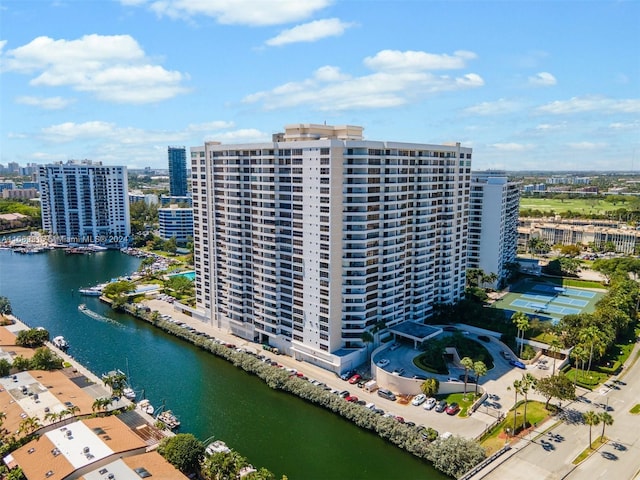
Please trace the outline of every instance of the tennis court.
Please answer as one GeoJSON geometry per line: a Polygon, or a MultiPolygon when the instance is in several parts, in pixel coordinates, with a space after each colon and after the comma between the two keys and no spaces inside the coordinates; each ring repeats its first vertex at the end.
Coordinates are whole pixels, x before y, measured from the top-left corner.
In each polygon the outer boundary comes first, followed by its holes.
{"type": "Polygon", "coordinates": [[[551,302],[556,304],[567,305],[573,306],[581,308],[585,307],[588,303],[588,301],[559,296],[553,297],[541,295],[523,294],[520,297],[525,299],[547,304],[551,302]]]}
{"type": "Polygon", "coordinates": [[[564,315],[577,314],[581,312],[581,310],[576,308],[566,307],[555,305],[551,303],[540,303],[532,302],[522,299],[517,299],[512,301],[510,305],[516,307],[532,310],[536,313],[548,313],[564,315]]]}
{"type": "Polygon", "coordinates": [[[532,287],[532,291],[537,291],[557,294],[562,295],[576,296],[590,299],[595,297],[596,293],[594,292],[569,288],[546,285],[541,284],[537,284],[532,287]]]}

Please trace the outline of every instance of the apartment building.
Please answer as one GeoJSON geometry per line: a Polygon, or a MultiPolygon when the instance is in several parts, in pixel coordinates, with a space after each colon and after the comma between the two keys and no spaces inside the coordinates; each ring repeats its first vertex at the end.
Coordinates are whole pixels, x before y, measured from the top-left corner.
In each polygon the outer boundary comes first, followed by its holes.
{"type": "Polygon", "coordinates": [[[128,194],[128,184],[126,166],[104,166],[99,162],[84,160],[39,166],[38,172],[41,196],[42,228],[51,235],[57,236],[59,242],[78,243],[124,244],[128,242],[131,233],[128,194]]]}
{"type": "Polygon", "coordinates": [[[481,269],[487,274],[494,273],[497,277],[494,287],[503,283],[508,275],[507,265],[516,259],[518,239],[518,225],[520,190],[521,183],[510,181],[505,171],[472,171],[470,201],[467,268],[476,268],[481,269]]]}
{"type": "Polygon", "coordinates": [[[363,334],[380,325],[394,326],[406,321],[421,322],[431,315],[434,304],[456,302],[463,296],[465,283],[467,223],[472,150],[459,144],[443,145],[363,140],[363,127],[293,124],[266,143],[224,145],[213,141],[191,149],[197,308],[202,318],[243,338],[268,343],[296,357],[337,372],[358,364],[366,357],[363,334]]]}
{"type": "Polygon", "coordinates": [[[173,204],[168,207],[158,209],[159,225],[159,236],[166,241],[170,238],[174,238],[178,244],[184,244],[193,238],[193,208],[180,207],[175,204],[173,204]]]}

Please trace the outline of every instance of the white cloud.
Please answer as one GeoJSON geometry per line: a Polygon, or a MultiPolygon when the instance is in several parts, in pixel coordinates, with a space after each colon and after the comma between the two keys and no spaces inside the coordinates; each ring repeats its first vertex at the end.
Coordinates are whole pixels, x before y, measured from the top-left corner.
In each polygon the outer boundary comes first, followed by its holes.
{"type": "Polygon", "coordinates": [[[276,36],[266,41],[266,45],[273,46],[280,46],[293,43],[306,42],[314,42],[327,37],[334,37],[341,36],[347,28],[353,26],[353,23],[342,22],[339,18],[334,18],[330,19],[319,20],[296,26],[282,32],[276,36]]]}
{"type": "Polygon", "coordinates": [[[562,130],[566,129],[567,125],[565,122],[558,124],[540,124],[535,127],[535,130],[542,132],[546,132],[562,130]]]}
{"type": "Polygon", "coordinates": [[[464,109],[464,113],[475,115],[502,115],[518,111],[522,107],[519,103],[509,100],[503,98],[493,102],[483,102],[464,109]]]}
{"type": "Polygon", "coordinates": [[[543,113],[560,114],[568,114],[589,112],[612,113],[640,113],[640,99],[613,99],[597,96],[586,96],[582,97],[574,97],[569,100],[552,102],[548,104],[538,107],[538,111],[543,113]]]}
{"type": "Polygon", "coordinates": [[[219,141],[225,143],[244,143],[263,142],[271,140],[271,135],[256,129],[239,129],[239,130],[227,132],[223,132],[213,135],[208,135],[205,137],[205,141],[219,141]]]}
{"type": "Polygon", "coordinates": [[[528,81],[529,85],[536,86],[553,86],[557,84],[556,78],[551,74],[547,72],[540,72],[533,76],[529,77],[528,81]]]}
{"type": "Polygon", "coordinates": [[[610,124],[609,127],[613,130],[632,130],[639,129],[640,127],[640,121],[634,121],[632,122],[627,123],[621,122],[615,122],[610,124]]]}
{"type": "MultiPolygon", "coordinates": [[[[157,0],[148,3],[150,9],[160,16],[166,16],[176,19],[187,19],[201,15],[214,18],[221,24],[231,24],[256,26],[277,25],[295,22],[308,18],[318,11],[323,9],[331,4],[333,0],[157,0]]],[[[130,0],[120,1],[125,5],[135,3],[130,0]]]]}
{"type": "MultiPolygon", "coordinates": [[[[269,91],[262,91],[247,95],[242,101],[246,103],[262,103],[266,110],[307,105],[317,110],[324,111],[333,111],[355,109],[388,108],[403,105],[413,101],[418,101],[430,94],[474,88],[485,85],[483,80],[478,74],[470,73],[455,77],[444,75],[437,75],[423,71],[432,68],[442,68],[442,57],[435,61],[430,54],[417,55],[425,52],[393,52],[389,54],[377,55],[364,60],[368,67],[381,70],[357,78],[342,72],[336,66],[324,66],[316,70],[309,78],[296,82],[290,82],[276,87],[269,91]]],[[[456,52],[457,58],[472,58],[473,54],[456,52]]],[[[461,68],[462,62],[450,62],[453,68],[461,68]]]]}
{"type": "Polygon", "coordinates": [[[7,41],[5,40],[0,40],[0,54],[1,54],[4,47],[7,43],[7,41]]]}
{"type": "Polygon", "coordinates": [[[32,106],[38,107],[47,110],[58,110],[63,109],[76,100],[72,99],[68,99],[61,97],[56,97],[42,98],[30,96],[22,96],[16,98],[16,103],[32,106]]]}
{"type": "Polygon", "coordinates": [[[110,138],[118,134],[115,124],[101,121],[91,121],[82,123],[67,122],[43,128],[42,131],[43,138],[48,141],[56,143],[62,143],[74,141],[85,138],[110,138]]]}
{"type": "Polygon", "coordinates": [[[530,144],[510,143],[495,143],[489,146],[499,151],[510,152],[521,152],[530,150],[534,148],[534,145],[530,144]]]}
{"type": "Polygon", "coordinates": [[[174,97],[188,91],[180,84],[189,77],[179,72],[166,70],[162,66],[149,64],[144,52],[135,39],[128,35],[105,36],[94,34],[85,36],[76,40],[55,40],[48,37],[38,37],[26,45],[5,52],[3,70],[28,74],[39,74],[30,80],[31,86],[62,87],[69,87],[77,91],[82,91],[91,93],[101,100],[137,104],[156,102],[174,97]]]}
{"type": "Polygon", "coordinates": [[[586,142],[581,142],[567,143],[567,146],[573,149],[580,150],[601,150],[608,147],[607,143],[599,142],[588,142],[584,141],[586,142]]]}
{"type": "Polygon", "coordinates": [[[443,70],[460,69],[466,67],[466,60],[471,60],[476,58],[476,54],[472,52],[462,51],[456,51],[453,56],[445,54],[434,54],[421,51],[410,51],[385,50],[378,52],[375,56],[365,58],[364,64],[373,70],[386,71],[410,71],[443,70]]]}

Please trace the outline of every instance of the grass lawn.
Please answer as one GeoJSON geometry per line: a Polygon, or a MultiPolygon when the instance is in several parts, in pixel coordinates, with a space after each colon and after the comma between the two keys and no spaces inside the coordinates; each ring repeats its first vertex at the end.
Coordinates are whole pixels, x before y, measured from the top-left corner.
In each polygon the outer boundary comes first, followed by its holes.
{"type": "Polygon", "coordinates": [[[633,414],[640,414],[640,404],[636,404],[635,406],[630,409],[630,413],[633,414]]]}
{"type": "Polygon", "coordinates": [[[608,374],[603,373],[592,370],[589,372],[578,370],[573,367],[563,373],[572,381],[576,381],[576,374],[577,376],[577,384],[587,389],[592,390],[599,385],[603,383],[608,380],[609,376],[608,374]]]}
{"type": "MultiPolygon", "coordinates": [[[[508,436],[505,432],[505,428],[513,429],[514,421],[514,412],[512,408],[507,415],[504,420],[491,430],[480,442],[489,456],[494,453],[507,443],[513,440],[518,440],[519,436],[513,437],[508,436]]],[[[527,422],[532,425],[538,424],[547,418],[551,413],[544,408],[544,403],[536,401],[529,401],[527,407],[527,422]]],[[[519,402],[516,413],[516,430],[523,425],[524,417],[524,402],[519,402]]]]}
{"type": "Polygon", "coordinates": [[[557,213],[569,211],[587,214],[600,214],[622,208],[626,208],[625,204],[619,202],[615,205],[612,203],[597,199],[591,198],[581,198],[561,200],[559,199],[537,198],[527,198],[520,198],[520,210],[539,210],[543,212],[553,212],[557,213]]]}

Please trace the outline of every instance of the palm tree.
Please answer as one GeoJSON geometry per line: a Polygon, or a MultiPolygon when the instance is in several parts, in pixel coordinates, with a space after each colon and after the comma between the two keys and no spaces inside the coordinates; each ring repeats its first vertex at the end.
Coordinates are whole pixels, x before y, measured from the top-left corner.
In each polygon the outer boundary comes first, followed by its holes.
{"type": "MultiPolygon", "coordinates": [[[[515,394],[514,407],[514,414],[513,431],[514,436],[516,431],[517,411],[518,395],[521,391],[522,385],[521,380],[515,380],[513,383],[513,389],[515,394]]],[[[511,386],[510,385],[507,389],[507,390],[511,390],[511,386]]]]}
{"type": "Polygon", "coordinates": [[[475,397],[476,396],[477,398],[478,392],[478,385],[481,377],[487,374],[488,369],[485,363],[481,361],[476,361],[473,365],[473,369],[475,373],[476,377],[475,397]]]}
{"type": "Polygon", "coordinates": [[[600,418],[599,414],[594,411],[588,411],[583,414],[583,419],[585,424],[589,425],[589,447],[592,448],[592,427],[597,426],[600,422],[600,418]]]}
{"type": "Polygon", "coordinates": [[[607,412],[601,412],[599,415],[600,418],[600,422],[603,424],[601,438],[601,442],[604,441],[605,427],[607,426],[611,426],[614,422],[614,420],[612,416],[607,412]]]}
{"type": "Polygon", "coordinates": [[[466,396],[467,390],[468,374],[469,370],[473,368],[474,363],[472,359],[469,357],[463,357],[460,362],[461,364],[464,368],[464,396],[466,396]]]}
{"type": "Polygon", "coordinates": [[[374,338],[372,334],[368,331],[364,331],[361,336],[361,339],[363,343],[365,343],[367,351],[367,364],[368,366],[371,362],[369,350],[369,346],[374,342],[374,338]]]}
{"type": "Polygon", "coordinates": [[[529,329],[529,318],[525,313],[521,312],[515,312],[511,318],[512,321],[516,326],[518,330],[518,339],[521,335],[522,340],[520,343],[520,359],[522,356],[523,349],[524,343],[524,332],[529,329]]]}
{"type": "Polygon", "coordinates": [[[39,418],[29,416],[22,420],[19,427],[19,432],[24,433],[28,436],[29,435],[37,430],[42,427],[38,419],[39,418]]]}
{"type": "Polygon", "coordinates": [[[523,374],[521,382],[521,392],[524,398],[524,411],[523,426],[526,427],[527,419],[526,421],[527,413],[528,397],[528,393],[530,388],[535,387],[536,381],[535,377],[529,373],[525,373],[527,374],[523,374]]]}
{"type": "Polygon", "coordinates": [[[590,372],[591,365],[593,356],[594,347],[596,344],[601,342],[602,338],[600,330],[594,326],[590,326],[580,330],[579,335],[579,340],[589,346],[589,360],[588,367],[587,371],[590,372]]]}
{"type": "Polygon", "coordinates": [[[574,386],[576,385],[577,381],[578,374],[580,370],[579,363],[583,364],[582,365],[582,369],[584,369],[584,363],[587,357],[587,353],[583,345],[577,344],[579,345],[575,345],[571,352],[571,356],[574,360],[575,364],[576,372],[574,376],[574,386]]]}
{"type": "Polygon", "coordinates": [[[421,391],[426,395],[430,397],[434,396],[438,393],[439,387],[439,381],[435,378],[427,378],[421,385],[421,391]]]}
{"type": "Polygon", "coordinates": [[[562,346],[563,346],[561,341],[555,334],[551,339],[548,344],[549,348],[549,352],[551,352],[553,356],[553,363],[552,376],[555,375],[556,362],[556,358],[557,354],[562,346]]]}

